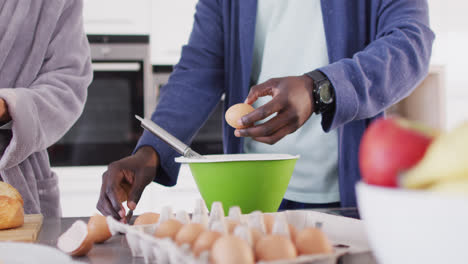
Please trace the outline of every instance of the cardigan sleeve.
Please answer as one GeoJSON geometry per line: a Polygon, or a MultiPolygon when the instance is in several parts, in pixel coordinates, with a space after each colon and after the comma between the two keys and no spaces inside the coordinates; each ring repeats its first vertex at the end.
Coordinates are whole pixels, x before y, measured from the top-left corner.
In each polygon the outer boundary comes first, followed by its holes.
{"type": "MultiPolygon", "coordinates": [[[[192,31],[187,45],[183,47],[180,61],[179,61],[165,86],[161,88],[159,101],[155,110],[151,117],[154,122],[185,143],[189,145],[198,130],[207,119],[219,101],[224,90],[224,56],[222,19],[220,3],[214,0],[200,0],[197,4],[192,31]]],[[[160,166],[154,181],[167,186],[176,185],[180,165],[173,160],[180,155],[158,138],[145,131],[136,146],[135,151],[144,146],[150,146],[159,154],[160,166]]]]}
{"type": "Polygon", "coordinates": [[[423,79],[427,74],[434,36],[429,27],[428,7],[426,0],[401,0],[391,1],[382,1],[378,11],[377,34],[375,39],[363,50],[356,53],[353,57],[339,60],[319,69],[329,78],[335,90],[336,106],[334,113],[324,114],[322,120],[323,130],[328,131],[355,120],[365,119],[377,115],[388,107],[406,97],[423,79]]]}

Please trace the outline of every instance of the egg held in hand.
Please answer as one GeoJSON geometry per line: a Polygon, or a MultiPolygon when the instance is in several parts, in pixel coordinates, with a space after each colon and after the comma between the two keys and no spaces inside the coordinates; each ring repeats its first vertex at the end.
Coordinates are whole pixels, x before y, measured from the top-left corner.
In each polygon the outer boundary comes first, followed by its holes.
{"type": "Polygon", "coordinates": [[[226,122],[232,127],[238,129],[245,128],[247,127],[238,124],[238,121],[244,116],[255,110],[251,105],[243,103],[239,103],[241,104],[236,104],[232,106],[226,111],[225,116],[226,122]]]}

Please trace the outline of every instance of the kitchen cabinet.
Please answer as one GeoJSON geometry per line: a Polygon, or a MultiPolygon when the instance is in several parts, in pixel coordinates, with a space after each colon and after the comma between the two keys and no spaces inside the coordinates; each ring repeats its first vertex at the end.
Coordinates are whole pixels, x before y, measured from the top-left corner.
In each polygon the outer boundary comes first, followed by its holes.
{"type": "Polygon", "coordinates": [[[443,130],[446,128],[446,99],[445,76],[445,67],[438,65],[431,66],[427,76],[415,89],[410,95],[401,101],[389,108],[386,112],[387,115],[395,115],[404,117],[410,120],[418,121],[431,127],[443,130]]]}

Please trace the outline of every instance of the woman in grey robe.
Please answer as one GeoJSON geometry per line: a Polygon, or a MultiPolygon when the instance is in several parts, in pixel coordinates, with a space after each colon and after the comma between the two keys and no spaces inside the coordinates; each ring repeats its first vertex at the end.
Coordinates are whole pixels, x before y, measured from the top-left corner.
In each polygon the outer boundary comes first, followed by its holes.
{"type": "Polygon", "coordinates": [[[83,5],[82,0],[0,0],[0,120],[3,125],[0,131],[0,152],[0,179],[17,188],[24,200],[25,213],[41,213],[47,216],[59,217],[61,213],[57,176],[51,171],[49,159],[46,149],[62,137],[78,118],[83,109],[87,94],[87,88],[92,78],[92,73],[89,46],[83,27],[82,14],[83,5]]]}

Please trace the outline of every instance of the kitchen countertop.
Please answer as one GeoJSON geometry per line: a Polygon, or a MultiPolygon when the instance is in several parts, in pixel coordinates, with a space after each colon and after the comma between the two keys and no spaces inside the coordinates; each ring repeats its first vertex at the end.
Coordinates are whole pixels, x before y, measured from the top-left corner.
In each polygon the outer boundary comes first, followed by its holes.
{"type": "MultiPolygon", "coordinates": [[[[143,258],[133,258],[124,235],[115,235],[103,244],[95,244],[93,248],[88,254],[87,256],[75,258],[78,261],[86,263],[98,263],[103,264],[112,263],[133,264],[144,263],[143,258]]],[[[64,232],[77,220],[89,221],[87,217],[71,217],[57,219],[48,218],[44,219],[43,225],[38,237],[38,243],[55,247],[57,242],[57,238],[64,232]]],[[[350,255],[342,257],[339,263],[342,264],[377,264],[372,254],[366,253],[364,254],[350,255]]],[[[358,217],[357,210],[354,208],[347,208],[345,209],[322,209],[317,211],[353,217],[358,217]]]]}

